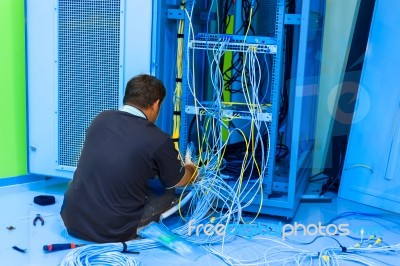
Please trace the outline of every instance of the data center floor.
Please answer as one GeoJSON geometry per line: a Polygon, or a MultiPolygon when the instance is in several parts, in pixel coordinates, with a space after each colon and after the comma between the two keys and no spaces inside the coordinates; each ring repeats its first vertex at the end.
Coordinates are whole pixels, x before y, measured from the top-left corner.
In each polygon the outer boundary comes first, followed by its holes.
{"type": "MultiPolygon", "coordinates": [[[[378,247],[384,243],[388,245],[396,245],[400,250],[400,215],[337,198],[334,194],[326,194],[325,199],[331,197],[332,202],[321,202],[301,203],[295,217],[291,222],[308,226],[312,224],[318,226],[319,221],[322,225],[331,224],[328,234],[333,233],[336,226],[348,224],[350,236],[324,237],[311,226],[308,237],[304,235],[304,231],[299,230],[296,237],[294,231],[286,230],[286,237],[285,242],[277,232],[289,222],[284,219],[262,215],[255,220],[263,229],[251,232],[242,232],[248,237],[237,237],[234,241],[224,244],[223,248],[225,261],[229,260],[232,264],[245,265],[318,265],[318,258],[314,256],[312,262],[307,254],[316,256],[328,248],[350,248],[358,245],[361,241],[350,237],[360,237],[360,231],[364,231],[361,247],[365,246],[366,251],[359,254],[359,258],[352,252],[345,252],[340,255],[328,257],[321,257],[323,265],[335,265],[332,257],[341,265],[362,265],[362,260],[373,265],[397,265],[400,258],[400,251],[394,252],[378,253],[378,247]],[[374,239],[368,240],[372,235],[376,235],[374,239]],[[338,219],[334,220],[338,215],[343,215],[338,219]]],[[[68,185],[69,179],[52,178],[48,179],[39,178],[34,182],[15,184],[4,182],[0,184],[0,265],[60,265],[64,258],[72,250],[67,250],[47,253],[42,250],[44,245],[59,243],[67,243],[90,244],[86,242],[69,236],[63,224],[59,214],[64,192],[68,185]],[[55,204],[47,206],[41,206],[33,203],[33,197],[44,194],[54,196],[56,200],[55,204]],[[38,222],[34,227],[33,220],[37,214],[41,215],[45,222],[43,226],[38,222]],[[13,249],[14,246],[26,251],[22,252],[13,249]]],[[[140,251],[140,254],[128,254],[141,261],[142,265],[227,265],[222,258],[212,254],[205,255],[196,261],[187,260],[174,252],[166,248],[153,248],[140,251]]],[[[215,251],[222,251],[221,244],[212,246],[215,251]]],[[[319,189],[310,185],[306,193],[319,189]]],[[[245,215],[244,219],[253,219],[252,215],[245,215]]],[[[287,225],[284,229],[292,229],[287,225]]]]}

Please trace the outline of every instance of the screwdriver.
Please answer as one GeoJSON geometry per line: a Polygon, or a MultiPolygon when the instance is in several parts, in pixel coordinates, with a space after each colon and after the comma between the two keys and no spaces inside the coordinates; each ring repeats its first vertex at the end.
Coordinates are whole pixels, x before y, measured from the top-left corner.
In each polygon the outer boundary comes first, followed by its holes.
{"type": "Polygon", "coordinates": [[[84,244],[79,244],[69,243],[65,243],[63,244],[53,244],[45,245],[43,246],[43,250],[47,252],[58,251],[63,250],[72,249],[86,245],[84,244]]]}
{"type": "MultiPolygon", "coordinates": [[[[50,252],[63,250],[72,249],[84,246],[87,244],[79,244],[69,243],[65,243],[63,244],[53,244],[45,245],[43,246],[43,250],[46,252],[50,252]]],[[[136,251],[121,251],[125,253],[136,254],[140,254],[140,252],[136,251]]]]}

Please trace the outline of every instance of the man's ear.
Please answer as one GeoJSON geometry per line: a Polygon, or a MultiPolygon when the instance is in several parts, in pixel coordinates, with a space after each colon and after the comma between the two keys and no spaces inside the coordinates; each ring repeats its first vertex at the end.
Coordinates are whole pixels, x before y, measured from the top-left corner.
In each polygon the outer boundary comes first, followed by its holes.
{"type": "Polygon", "coordinates": [[[160,107],[160,99],[158,99],[153,103],[152,108],[155,109],[156,107],[160,107]]]}

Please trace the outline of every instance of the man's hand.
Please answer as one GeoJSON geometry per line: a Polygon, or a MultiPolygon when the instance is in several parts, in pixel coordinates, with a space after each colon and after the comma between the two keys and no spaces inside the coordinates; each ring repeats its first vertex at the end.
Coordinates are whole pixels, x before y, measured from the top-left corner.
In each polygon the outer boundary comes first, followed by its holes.
{"type": "Polygon", "coordinates": [[[183,167],[185,167],[185,173],[186,175],[186,170],[191,177],[191,180],[188,182],[193,183],[196,181],[196,180],[198,176],[197,166],[193,164],[187,164],[183,167]]]}
{"type": "Polygon", "coordinates": [[[187,185],[188,184],[195,182],[195,181],[197,178],[198,173],[197,171],[197,167],[193,164],[187,164],[183,167],[185,168],[185,172],[184,176],[176,186],[178,187],[187,185]]]}

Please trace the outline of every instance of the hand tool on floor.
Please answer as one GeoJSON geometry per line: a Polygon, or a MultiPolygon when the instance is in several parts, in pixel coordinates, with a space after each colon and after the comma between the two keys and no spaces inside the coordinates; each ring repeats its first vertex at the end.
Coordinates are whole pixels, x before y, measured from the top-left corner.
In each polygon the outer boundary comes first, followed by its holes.
{"type": "Polygon", "coordinates": [[[64,250],[77,248],[78,247],[84,246],[86,244],[81,244],[67,243],[63,243],[61,244],[54,244],[44,245],[43,248],[44,251],[49,252],[64,250]]]}
{"type": "MultiPolygon", "coordinates": [[[[44,245],[43,247],[43,251],[48,252],[58,251],[63,250],[72,249],[80,247],[87,245],[88,244],[83,244],[67,243],[64,243],[60,244],[54,244],[44,245]]],[[[124,253],[139,254],[139,252],[133,251],[121,251],[124,253]]],[[[125,242],[124,249],[126,248],[126,244],[125,242]]]]}
{"type": "Polygon", "coordinates": [[[37,214],[33,221],[33,225],[36,226],[36,223],[39,219],[41,222],[42,227],[44,224],[44,220],[41,216],[40,214],[37,214]]]}
{"type": "Polygon", "coordinates": [[[23,249],[16,246],[11,247],[15,250],[16,250],[22,253],[26,253],[27,251],[27,249],[23,249]]]}

